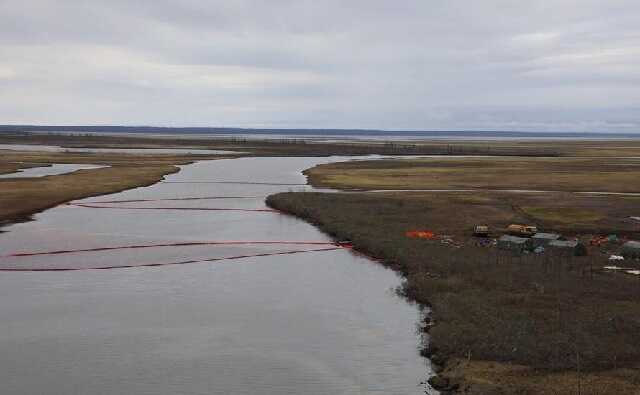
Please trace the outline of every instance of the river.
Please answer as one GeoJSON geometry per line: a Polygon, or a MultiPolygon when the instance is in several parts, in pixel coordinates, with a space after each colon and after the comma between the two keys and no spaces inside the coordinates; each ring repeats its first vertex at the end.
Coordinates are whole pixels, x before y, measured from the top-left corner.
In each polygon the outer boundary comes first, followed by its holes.
{"type": "Polygon", "coordinates": [[[95,169],[107,167],[108,166],[94,165],[72,164],[55,164],[45,165],[38,167],[24,168],[12,173],[4,174],[0,174],[0,179],[5,178],[36,178],[55,175],[68,174],[79,170],[88,169],[95,169]]]}
{"type": "Polygon", "coordinates": [[[3,394],[341,394],[421,394],[430,372],[429,362],[418,355],[420,311],[393,293],[401,281],[397,274],[349,250],[330,244],[331,240],[309,224],[289,216],[265,210],[264,198],[273,192],[307,189],[301,171],[314,165],[346,158],[245,158],[198,162],[154,185],[56,207],[35,216],[35,221],[8,226],[0,237],[0,269],[84,269],[71,271],[0,272],[0,378],[3,394]],[[182,244],[173,246],[91,251],[76,251],[108,247],[146,246],[161,244],[182,244]],[[77,250],[49,255],[8,256],[17,253],[36,253],[61,250],[77,250]],[[135,266],[128,269],[94,270],[114,266],[135,266]],[[184,245],[193,242],[223,243],[234,243],[184,245]],[[160,267],[144,267],[148,264],[168,264],[160,267]]]}

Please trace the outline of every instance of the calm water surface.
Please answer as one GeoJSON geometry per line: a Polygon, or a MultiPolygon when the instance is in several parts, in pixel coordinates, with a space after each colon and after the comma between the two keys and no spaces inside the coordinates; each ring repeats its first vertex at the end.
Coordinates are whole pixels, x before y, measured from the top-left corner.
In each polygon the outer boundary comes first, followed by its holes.
{"type": "MultiPolygon", "coordinates": [[[[401,283],[396,273],[346,250],[337,250],[170,266],[64,272],[1,272],[0,279],[0,378],[3,394],[402,394],[422,394],[430,370],[427,362],[418,355],[418,309],[397,297],[392,290],[401,283]]],[[[199,162],[153,186],[82,201],[115,208],[89,208],[64,205],[37,215],[36,221],[10,226],[0,237],[0,267],[99,267],[112,264],[168,263],[188,259],[203,259],[296,250],[310,246],[268,245],[236,245],[151,248],[24,257],[6,257],[10,253],[193,241],[330,241],[312,226],[289,216],[270,212],[183,210],[174,208],[264,208],[264,197],[278,191],[306,189],[301,171],[316,164],[345,158],[246,158],[199,162]],[[153,201],[109,203],[114,201],[152,199],[153,201]],[[163,200],[203,196],[201,200],[163,200]]]]}
{"type": "Polygon", "coordinates": [[[28,168],[22,169],[16,172],[7,174],[1,174],[0,178],[34,178],[55,175],[67,174],[84,169],[96,169],[108,166],[81,164],[51,164],[51,166],[47,166],[28,168]]]}

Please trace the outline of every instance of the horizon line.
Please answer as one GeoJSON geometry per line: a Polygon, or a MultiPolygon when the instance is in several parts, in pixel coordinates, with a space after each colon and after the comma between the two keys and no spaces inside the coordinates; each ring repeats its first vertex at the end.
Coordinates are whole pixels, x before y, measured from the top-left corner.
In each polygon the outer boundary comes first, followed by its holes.
{"type": "Polygon", "coordinates": [[[450,133],[465,133],[520,134],[538,134],[591,135],[595,134],[606,135],[640,135],[640,131],[610,131],[577,131],[503,130],[479,129],[389,129],[365,128],[313,128],[305,127],[301,128],[283,127],[247,127],[225,126],[173,126],[100,124],[88,125],[76,124],[72,125],[40,124],[0,124],[0,132],[27,132],[50,131],[68,131],[62,129],[76,129],[71,131],[77,131],[94,132],[98,129],[130,129],[128,131],[141,133],[153,131],[166,131],[170,130],[185,131],[215,132],[219,133],[228,132],[242,132],[246,131],[261,132],[347,132],[394,133],[435,133],[439,134],[450,133]]]}

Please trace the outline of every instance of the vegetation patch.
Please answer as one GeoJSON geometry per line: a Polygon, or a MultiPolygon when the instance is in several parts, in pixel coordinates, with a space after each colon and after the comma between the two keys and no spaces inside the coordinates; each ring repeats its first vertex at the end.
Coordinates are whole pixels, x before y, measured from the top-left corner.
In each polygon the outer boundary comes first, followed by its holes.
{"type": "Polygon", "coordinates": [[[565,224],[571,224],[582,223],[580,224],[591,223],[603,219],[603,215],[599,211],[585,209],[581,208],[571,207],[522,207],[525,213],[539,220],[565,224]]]}
{"type": "Polygon", "coordinates": [[[596,192],[640,192],[640,188],[637,181],[640,177],[640,159],[608,159],[609,164],[623,163],[623,166],[603,166],[601,158],[526,158],[494,157],[492,158],[438,158],[341,162],[319,165],[304,172],[311,183],[318,186],[343,189],[407,189],[411,190],[432,189],[526,190],[596,192]],[[634,162],[633,166],[628,165],[629,160],[634,162]]]}

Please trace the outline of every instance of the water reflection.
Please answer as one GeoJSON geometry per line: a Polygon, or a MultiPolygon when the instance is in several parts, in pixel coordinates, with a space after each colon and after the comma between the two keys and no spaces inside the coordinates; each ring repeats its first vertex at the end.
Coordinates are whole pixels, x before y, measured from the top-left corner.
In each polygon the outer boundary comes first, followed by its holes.
{"type": "MultiPolygon", "coordinates": [[[[0,357],[3,394],[43,393],[54,394],[84,393],[189,394],[421,394],[429,368],[417,352],[419,341],[416,328],[420,312],[393,293],[400,280],[392,271],[343,249],[328,251],[162,267],[46,273],[0,273],[0,357]]],[[[0,262],[8,263],[6,255],[17,252],[99,248],[106,246],[203,241],[299,241],[332,242],[311,225],[282,214],[227,211],[104,209],[62,206],[37,215],[36,221],[11,226],[0,237],[0,262]]],[[[145,207],[171,204],[183,207],[232,207],[264,210],[264,197],[278,191],[307,187],[275,185],[305,183],[300,171],[316,164],[344,158],[246,158],[195,163],[168,177],[166,182],[104,197],[85,199],[83,203],[127,201],[126,206],[145,207]],[[220,181],[263,182],[267,184],[216,184],[220,181]],[[157,199],[181,199],[186,197],[205,199],[165,201],[157,199]]],[[[86,265],[113,263],[160,262],[172,259],[191,259],[281,251],[297,247],[278,245],[200,245],[25,257],[10,264],[31,265],[86,265]]]]}
{"type": "Polygon", "coordinates": [[[67,174],[84,169],[94,169],[103,168],[108,166],[81,164],[51,164],[51,166],[47,166],[28,168],[22,169],[16,172],[7,174],[1,174],[0,179],[5,178],[34,178],[55,175],[67,174]]]}

